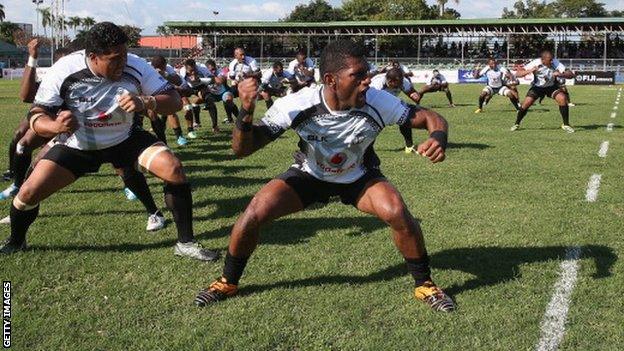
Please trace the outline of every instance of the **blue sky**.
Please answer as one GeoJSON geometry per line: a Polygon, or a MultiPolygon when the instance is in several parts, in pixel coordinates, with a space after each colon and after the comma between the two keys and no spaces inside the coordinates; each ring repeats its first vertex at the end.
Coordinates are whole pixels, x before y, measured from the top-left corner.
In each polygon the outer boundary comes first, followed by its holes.
{"type": "MultiPolygon", "coordinates": [[[[299,4],[309,2],[305,0],[167,0],[98,0],[94,1],[82,0],[66,0],[66,11],[67,15],[90,16],[99,21],[108,20],[120,24],[131,24],[144,28],[143,34],[152,34],[157,26],[168,20],[214,20],[213,10],[219,11],[218,20],[276,20],[283,17],[299,4]]],[[[511,7],[516,0],[486,0],[472,1],[462,0],[458,5],[450,1],[450,6],[456,9],[462,14],[462,18],[494,18],[499,17],[504,7],[511,7]]],[[[36,23],[34,7],[31,0],[4,0],[6,20],[17,22],[36,23]]],[[[608,9],[624,9],[624,0],[602,0],[606,5],[608,9]]],[[[329,0],[334,5],[340,5],[343,0],[329,0]]],[[[49,5],[52,0],[45,0],[44,4],[49,5]]],[[[434,0],[428,0],[430,4],[434,0]]]]}

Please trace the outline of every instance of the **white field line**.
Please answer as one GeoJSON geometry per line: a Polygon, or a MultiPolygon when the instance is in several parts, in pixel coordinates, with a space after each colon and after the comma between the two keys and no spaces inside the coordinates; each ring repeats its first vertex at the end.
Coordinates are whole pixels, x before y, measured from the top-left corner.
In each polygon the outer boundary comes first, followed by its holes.
{"type": "Polygon", "coordinates": [[[559,280],[555,283],[553,295],[548,305],[541,324],[541,334],[540,339],[535,348],[538,351],[552,351],[557,350],[563,338],[565,331],[565,325],[569,308],[571,295],[577,280],[578,275],[579,261],[581,251],[580,247],[569,247],[566,251],[566,256],[564,261],[560,265],[560,273],[559,280]]]}
{"type": "Polygon", "coordinates": [[[609,148],[609,141],[603,141],[600,146],[598,153],[598,156],[602,158],[606,158],[609,148]]]}
{"type": "Polygon", "coordinates": [[[612,112],[610,116],[612,118],[616,118],[617,113],[616,112],[612,112]]]}
{"type": "Polygon", "coordinates": [[[586,194],[586,198],[587,202],[594,202],[597,200],[601,179],[601,175],[599,174],[593,174],[590,178],[588,185],[586,194]]]}
{"type": "Polygon", "coordinates": [[[607,132],[611,132],[613,130],[614,124],[615,123],[608,123],[606,129],[607,132]]]}

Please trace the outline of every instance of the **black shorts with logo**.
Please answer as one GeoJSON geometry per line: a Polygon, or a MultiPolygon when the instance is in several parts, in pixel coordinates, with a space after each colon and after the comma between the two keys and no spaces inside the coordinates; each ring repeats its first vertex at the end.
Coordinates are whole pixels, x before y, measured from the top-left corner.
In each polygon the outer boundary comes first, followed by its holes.
{"type": "Polygon", "coordinates": [[[145,130],[134,130],[128,138],[119,144],[106,149],[96,150],[82,150],[71,148],[65,145],[61,144],[54,145],[46,154],[43,158],[51,161],[71,171],[77,178],[87,173],[93,173],[97,172],[102,164],[106,163],[110,163],[116,168],[122,168],[133,167],[136,165],[138,158],[143,151],[154,144],[160,142],[158,138],[145,130]]]}
{"type": "Polygon", "coordinates": [[[540,87],[532,86],[527,93],[527,96],[532,98],[536,100],[544,97],[547,96],[554,99],[556,94],[560,91],[561,87],[557,84],[554,85],[549,87],[540,87]]]}
{"type": "Polygon", "coordinates": [[[317,202],[328,203],[330,198],[334,196],[339,196],[342,203],[356,206],[356,203],[367,184],[372,180],[381,179],[386,179],[379,169],[372,169],[368,171],[361,177],[353,183],[344,184],[340,183],[332,183],[320,180],[309,174],[295,167],[291,167],[284,173],[275,178],[283,180],[294,189],[305,207],[317,202]]]}

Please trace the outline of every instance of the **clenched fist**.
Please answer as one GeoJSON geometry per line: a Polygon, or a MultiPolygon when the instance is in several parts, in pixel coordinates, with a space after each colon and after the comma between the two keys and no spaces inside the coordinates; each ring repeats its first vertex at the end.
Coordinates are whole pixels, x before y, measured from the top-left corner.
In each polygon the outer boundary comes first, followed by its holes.
{"type": "Polygon", "coordinates": [[[67,110],[64,110],[59,112],[55,120],[56,124],[56,133],[59,134],[67,133],[71,134],[72,133],[79,128],[78,119],[73,115],[71,111],[67,110]]]}
{"type": "Polygon", "coordinates": [[[32,39],[28,44],[27,43],[29,56],[34,58],[35,59],[39,58],[38,57],[38,51],[40,44],[41,44],[37,38],[34,38],[36,39],[32,39]]]}
{"type": "Polygon", "coordinates": [[[417,153],[425,157],[429,158],[431,162],[435,163],[442,162],[445,158],[445,151],[442,144],[437,140],[433,138],[429,138],[417,147],[417,153]]]}

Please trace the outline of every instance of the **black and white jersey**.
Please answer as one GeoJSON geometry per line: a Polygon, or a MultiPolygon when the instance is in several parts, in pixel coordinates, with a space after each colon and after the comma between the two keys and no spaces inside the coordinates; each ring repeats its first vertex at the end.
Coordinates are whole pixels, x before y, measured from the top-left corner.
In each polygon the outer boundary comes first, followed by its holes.
{"type": "Polygon", "coordinates": [[[282,71],[281,75],[276,74],[272,69],[266,71],[263,75],[261,79],[262,85],[270,88],[279,90],[284,88],[284,80],[289,80],[293,77],[288,71],[282,71]]]}
{"type": "Polygon", "coordinates": [[[185,66],[181,68],[179,74],[182,80],[182,88],[190,88],[196,90],[206,87],[213,79],[209,79],[212,75],[206,66],[202,64],[196,64],[195,69],[197,79],[195,79],[188,74],[187,74],[185,66]]]}
{"type": "Polygon", "coordinates": [[[312,81],[314,80],[314,76],[309,76],[305,74],[304,70],[311,70],[313,71],[315,67],[314,62],[310,58],[306,58],[303,63],[299,63],[297,59],[295,59],[290,62],[286,71],[297,79],[298,82],[302,83],[312,81]]]}
{"type": "Polygon", "coordinates": [[[498,65],[493,69],[488,66],[484,67],[479,73],[479,76],[487,76],[487,86],[494,88],[499,88],[503,86],[505,78],[509,71],[504,67],[498,65]]]}
{"type": "Polygon", "coordinates": [[[430,80],[430,85],[437,85],[447,83],[445,76],[440,73],[436,73],[438,74],[434,74],[430,80]]]}
{"type": "Polygon", "coordinates": [[[299,146],[305,156],[303,162],[292,165],[320,180],[335,183],[352,183],[364,175],[367,170],[379,167],[380,161],[373,149],[373,142],[385,126],[396,124],[401,125],[409,121],[418,107],[408,105],[400,99],[384,91],[369,88],[366,93],[366,105],[361,108],[355,108],[345,111],[332,111],[324,101],[322,85],[314,88],[305,88],[296,93],[277,100],[261,120],[271,138],[275,139],[288,129],[293,129],[300,138],[299,146]]]}
{"type": "Polygon", "coordinates": [[[118,99],[121,95],[129,93],[140,95],[155,95],[175,88],[148,63],[144,59],[132,54],[128,54],[127,63],[120,80],[114,81],[95,75],[88,66],[85,50],[75,52],[60,59],[50,68],[44,77],[35,98],[35,105],[43,108],[51,113],[55,113],[61,109],[71,111],[78,120],[80,126],[73,134],[66,136],[65,144],[69,147],[82,150],[98,150],[114,146],[128,138],[134,123],[134,113],[128,113],[119,108],[118,99]]]}
{"type": "Polygon", "coordinates": [[[242,81],[246,76],[260,72],[258,65],[255,59],[249,56],[244,56],[243,62],[239,62],[236,58],[229,64],[228,70],[229,68],[228,74],[229,78],[236,81],[242,81]]]}
{"type": "Polygon", "coordinates": [[[534,68],[538,68],[534,73],[534,78],[531,86],[540,87],[550,87],[557,84],[557,80],[553,75],[556,70],[561,73],[565,73],[565,66],[558,61],[557,59],[553,59],[550,66],[543,65],[541,58],[539,58],[532,61],[525,66],[525,69],[528,70],[534,68]]]}
{"type": "Polygon", "coordinates": [[[371,79],[370,87],[380,90],[383,90],[395,96],[399,95],[402,90],[405,94],[409,94],[413,88],[413,86],[410,80],[406,78],[403,78],[401,86],[395,89],[390,88],[386,84],[387,80],[386,78],[386,74],[382,73],[375,76],[371,79]]]}

